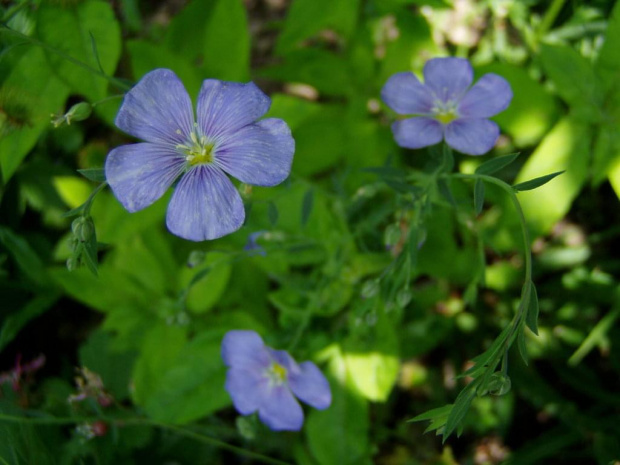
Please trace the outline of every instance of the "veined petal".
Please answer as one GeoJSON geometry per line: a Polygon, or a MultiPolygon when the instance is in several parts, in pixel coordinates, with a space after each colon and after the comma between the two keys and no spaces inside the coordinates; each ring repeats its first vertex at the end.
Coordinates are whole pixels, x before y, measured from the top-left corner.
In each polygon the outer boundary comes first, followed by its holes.
{"type": "Polygon", "coordinates": [[[135,212],[149,206],[161,197],[181,173],[185,163],[184,157],[166,146],[150,143],[139,143],[117,147],[108,154],[105,164],[105,170],[106,178],[114,194],[123,206],[130,212],[135,212]]]}
{"type": "Polygon", "coordinates": [[[254,122],[268,111],[272,100],[265,94],[252,82],[245,84],[208,79],[203,82],[198,99],[197,110],[197,117],[198,125],[204,135],[212,139],[217,139],[223,135],[233,133],[244,126],[254,122]]]}
{"type": "Polygon", "coordinates": [[[299,364],[299,370],[291,371],[288,378],[289,386],[294,394],[302,401],[318,409],[324,409],[330,406],[332,398],[330,386],[327,380],[323,374],[313,362],[308,361],[299,364]]]}
{"type": "Polygon", "coordinates": [[[492,149],[496,142],[499,136],[499,128],[496,123],[483,118],[461,118],[452,122],[446,126],[445,135],[446,141],[450,147],[465,154],[474,155],[483,155],[492,149]]]}
{"type": "Polygon", "coordinates": [[[245,215],[243,204],[239,194],[231,182],[221,170],[213,165],[196,165],[182,177],[175,190],[168,207],[166,222],[169,229],[172,233],[188,240],[199,241],[215,239],[235,231],[242,226],[245,215]]]}
{"type": "Polygon", "coordinates": [[[185,143],[193,129],[193,109],[190,97],[176,74],[170,70],[164,69],[156,69],[145,75],[125,96],[116,118],[115,123],[120,129],[135,137],[151,142],[174,145],[185,143]]]}
{"type": "Polygon", "coordinates": [[[415,117],[403,120],[392,123],[392,130],[396,141],[399,146],[412,149],[416,149],[436,144],[442,140],[443,134],[443,128],[440,122],[433,119],[424,117],[415,117]]]}
{"type": "Polygon", "coordinates": [[[512,100],[513,94],[509,83],[502,77],[492,73],[485,75],[467,92],[461,101],[458,110],[459,114],[465,117],[486,118],[493,116],[506,109],[512,100]]]}
{"type": "Polygon", "coordinates": [[[401,72],[391,76],[381,90],[381,96],[384,102],[393,110],[397,113],[405,115],[422,114],[429,114],[433,106],[433,93],[431,89],[420,82],[416,76],[410,72],[401,72]]]}
{"type": "Polygon", "coordinates": [[[259,419],[263,422],[273,431],[280,431],[285,430],[292,431],[296,431],[300,430],[303,424],[304,418],[303,410],[287,386],[283,384],[278,386],[273,386],[268,396],[264,398],[263,403],[259,408],[259,419]]]}
{"type": "Polygon", "coordinates": [[[299,370],[298,366],[294,359],[291,357],[289,353],[283,350],[275,350],[268,347],[267,349],[271,359],[283,367],[289,372],[299,370]]]}
{"type": "Polygon", "coordinates": [[[230,368],[227,373],[225,387],[226,391],[230,394],[235,407],[241,414],[246,415],[253,413],[261,407],[269,397],[271,388],[269,379],[263,375],[259,370],[252,370],[237,368],[230,368]]]}
{"type": "Polygon", "coordinates": [[[262,339],[256,332],[248,330],[230,330],[224,337],[221,348],[221,354],[224,362],[228,367],[243,368],[261,367],[261,369],[265,369],[269,367],[271,363],[271,358],[267,348],[262,339]]]}
{"type": "Polygon", "coordinates": [[[229,133],[222,138],[216,149],[215,162],[226,172],[245,183],[262,186],[272,186],[281,183],[290,173],[295,147],[295,142],[286,123],[280,119],[268,118],[253,124],[249,124],[234,133],[229,133]]]}
{"type": "Polygon", "coordinates": [[[447,57],[449,58],[435,58],[426,62],[423,72],[426,86],[430,87],[434,92],[437,98],[444,102],[459,100],[473,81],[473,70],[468,60],[463,58],[447,57]]]}

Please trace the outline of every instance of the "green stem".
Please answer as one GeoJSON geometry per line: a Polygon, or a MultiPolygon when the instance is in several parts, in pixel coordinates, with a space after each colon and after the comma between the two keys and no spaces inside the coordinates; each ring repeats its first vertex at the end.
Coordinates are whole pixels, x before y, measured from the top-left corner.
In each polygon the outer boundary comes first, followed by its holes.
{"type": "Polygon", "coordinates": [[[84,205],[85,205],[84,208],[82,216],[86,217],[89,216],[91,207],[94,199],[97,194],[104,188],[108,185],[107,181],[104,181],[95,188],[88,198],[84,205]]]}
{"type": "Polygon", "coordinates": [[[12,29],[5,24],[0,24],[1,29],[12,35],[20,38],[33,45],[39,46],[49,52],[53,53],[74,64],[100,77],[105,79],[118,88],[125,91],[129,90],[131,86],[119,79],[107,75],[100,70],[89,65],[39,40],[12,29]]]}
{"type": "Polygon", "coordinates": [[[564,4],[566,0],[553,0],[552,4],[546,12],[540,24],[538,31],[538,37],[543,37],[551,27],[555,21],[564,4]]]}
{"type": "Polygon", "coordinates": [[[232,445],[220,440],[190,430],[179,426],[166,424],[144,418],[133,418],[115,419],[96,417],[28,417],[9,415],[0,413],[0,421],[15,423],[25,423],[35,425],[69,425],[83,423],[90,423],[96,421],[104,421],[118,427],[129,426],[127,425],[153,427],[173,432],[192,439],[218,448],[225,449],[244,456],[255,459],[264,463],[276,465],[290,465],[290,464],[273,458],[232,445]]]}

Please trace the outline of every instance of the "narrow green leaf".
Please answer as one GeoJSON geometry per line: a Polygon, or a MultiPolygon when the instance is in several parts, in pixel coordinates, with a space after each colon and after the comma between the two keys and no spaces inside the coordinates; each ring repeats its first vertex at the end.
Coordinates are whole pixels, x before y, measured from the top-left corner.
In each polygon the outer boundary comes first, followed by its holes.
{"type": "Polygon", "coordinates": [[[528,365],[529,359],[526,346],[525,339],[525,332],[523,327],[521,327],[518,331],[517,340],[517,344],[519,353],[525,364],[526,365],[528,365]]]}
{"type": "Polygon", "coordinates": [[[89,32],[89,36],[90,35],[92,52],[98,66],[98,67],[102,74],[106,74],[101,63],[97,49],[97,47],[95,39],[93,34],[90,30],[89,32]]]}
{"type": "Polygon", "coordinates": [[[512,163],[519,155],[519,153],[515,153],[491,159],[485,162],[479,166],[475,171],[476,174],[489,175],[494,173],[498,171],[512,163]]]}
{"type": "Polygon", "coordinates": [[[64,218],[70,217],[73,216],[78,216],[82,214],[84,210],[84,204],[76,208],[70,210],[60,215],[64,218]]]}
{"type": "Polygon", "coordinates": [[[537,321],[538,321],[539,309],[537,291],[532,281],[531,285],[529,307],[527,311],[526,319],[526,323],[528,327],[534,334],[538,335],[538,328],[537,321]]]}
{"type": "Polygon", "coordinates": [[[554,178],[563,173],[566,170],[562,170],[557,172],[520,183],[512,186],[516,191],[523,191],[532,190],[544,185],[554,178]]]}
{"type": "Polygon", "coordinates": [[[15,337],[23,327],[33,319],[45,312],[55,304],[59,297],[59,293],[54,292],[39,295],[31,300],[16,312],[9,315],[5,318],[0,331],[0,351],[2,351],[15,337]]]}
{"type": "Polygon", "coordinates": [[[445,179],[439,179],[437,182],[438,189],[440,193],[453,207],[457,207],[457,204],[452,194],[450,187],[448,183],[445,179]]]}
{"type": "Polygon", "coordinates": [[[461,424],[470,407],[472,401],[476,395],[477,382],[474,381],[469,384],[460,392],[450,413],[447,419],[442,442],[445,442],[455,429],[455,428],[461,424]]]}
{"type": "Polygon", "coordinates": [[[474,192],[474,202],[475,212],[478,216],[482,211],[484,203],[485,189],[484,181],[477,179],[475,183],[474,192]]]}
{"type": "Polygon", "coordinates": [[[314,190],[311,188],[306,191],[304,195],[302,203],[301,222],[301,226],[303,227],[306,225],[312,211],[314,203],[314,190]]]}
{"type": "Polygon", "coordinates": [[[274,202],[269,202],[268,205],[268,218],[271,225],[271,226],[275,226],[278,220],[279,215],[278,210],[274,202]]]}
{"type": "Polygon", "coordinates": [[[435,418],[446,416],[447,417],[455,404],[448,404],[441,407],[436,408],[425,412],[411,419],[407,420],[407,422],[415,422],[422,421],[431,420],[435,418]]]}
{"type": "Polygon", "coordinates": [[[43,263],[37,254],[26,240],[12,232],[9,228],[0,227],[0,244],[4,245],[8,253],[12,256],[22,273],[26,276],[33,282],[44,287],[49,285],[49,278],[43,263]]]}
{"type": "Polygon", "coordinates": [[[77,171],[83,176],[88,179],[92,181],[99,182],[106,182],[105,171],[103,168],[88,168],[86,169],[78,169],[77,171]]]}
{"type": "Polygon", "coordinates": [[[91,272],[96,276],[98,276],[98,257],[97,253],[98,249],[98,245],[95,230],[93,226],[92,234],[88,240],[84,244],[84,252],[82,255],[85,263],[91,272]]]}

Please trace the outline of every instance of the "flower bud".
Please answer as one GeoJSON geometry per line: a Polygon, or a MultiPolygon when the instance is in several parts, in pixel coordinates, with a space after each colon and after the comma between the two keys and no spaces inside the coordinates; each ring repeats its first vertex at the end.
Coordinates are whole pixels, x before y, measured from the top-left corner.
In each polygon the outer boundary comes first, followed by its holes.
{"type": "Polygon", "coordinates": [[[79,259],[76,257],[71,257],[67,260],[66,265],[68,270],[71,271],[72,271],[76,270],[79,266],[79,259]]]}
{"type": "Polygon", "coordinates": [[[90,217],[79,217],[74,220],[71,225],[72,231],[75,236],[79,241],[84,242],[88,241],[91,238],[94,231],[94,223],[90,217]]]}
{"type": "Polygon", "coordinates": [[[89,103],[85,102],[79,102],[71,107],[64,115],[52,115],[52,121],[51,121],[55,128],[57,128],[65,124],[70,125],[72,121],[81,121],[85,120],[89,117],[92,112],[92,107],[89,103]]]}
{"type": "Polygon", "coordinates": [[[380,289],[380,280],[370,280],[366,281],[362,287],[361,293],[361,297],[365,299],[371,298],[377,295],[380,289]]]}
{"type": "Polygon", "coordinates": [[[399,307],[404,308],[409,304],[412,299],[412,294],[409,288],[405,287],[399,291],[396,297],[396,300],[399,307]]]}
{"type": "Polygon", "coordinates": [[[207,254],[203,251],[197,250],[193,250],[190,254],[187,261],[187,264],[186,264],[188,268],[193,268],[200,265],[204,262],[206,255],[207,254]]]}

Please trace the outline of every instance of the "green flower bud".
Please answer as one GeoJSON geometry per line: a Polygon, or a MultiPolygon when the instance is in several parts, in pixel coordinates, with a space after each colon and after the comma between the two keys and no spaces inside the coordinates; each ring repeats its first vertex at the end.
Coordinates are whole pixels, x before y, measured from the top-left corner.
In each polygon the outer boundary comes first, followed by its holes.
{"type": "Polygon", "coordinates": [[[68,112],[63,115],[52,115],[52,121],[51,121],[56,129],[64,124],[70,125],[72,121],[81,121],[85,120],[89,117],[92,112],[92,107],[89,103],[85,102],[81,102],[74,105],[70,108],[68,112]]]}
{"type": "Polygon", "coordinates": [[[79,241],[84,242],[88,241],[92,236],[94,232],[94,223],[90,217],[79,217],[73,221],[71,226],[73,234],[79,241]]]}
{"type": "Polygon", "coordinates": [[[370,280],[366,281],[362,287],[361,293],[361,297],[365,299],[371,298],[377,295],[380,290],[380,280],[370,280]]]}
{"type": "Polygon", "coordinates": [[[67,260],[66,264],[67,268],[69,271],[73,271],[77,269],[79,267],[80,261],[79,263],[79,258],[75,257],[71,257],[67,260]]]}
{"type": "Polygon", "coordinates": [[[206,255],[206,253],[202,251],[198,250],[193,250],[190,254],[187,261],[187,267],[189,268],[193,268],[200,265],[204,262],[206,255]]]}
{"type": "Polygon", "coordinates": [[[412,299],[412,294],[409,288],[405,287],[398,292],[396,298],[397,303],[399,307],[404,308],[409,304],[412,299]]]}

